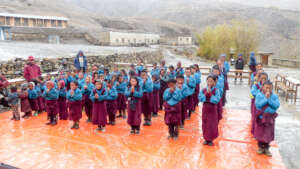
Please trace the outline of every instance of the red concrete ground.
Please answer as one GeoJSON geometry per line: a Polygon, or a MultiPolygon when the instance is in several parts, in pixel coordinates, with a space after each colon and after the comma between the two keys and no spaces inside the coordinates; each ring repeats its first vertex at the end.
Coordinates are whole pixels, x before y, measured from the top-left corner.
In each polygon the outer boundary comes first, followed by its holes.
{"type": "Polygon", "coordinates": [[[29,119],[16,122],[10,120],[11,114],[10,112],[0,114],[0,162],[26,169],[63,169],[67,168],[78,169],[104,168],[106,169],[115,168],[172,169],[198,168],[239,169],[277,169],[285,168],[279,153],[277,145],[273,143],[271,147],[272,157],[260,156],[256,154],[257,147],[256,142],[251,136],[249,123],[250,115],[249,111],[239,110],[227,110],[224,114],[224,118],[221,122],[219,129],[220,135],[215,142],[215,146],[211,147],[202,145],[203,140],[201,128],[201,114],[194,113],[191,120],[187,121],[185,129],[180,131],[179,140],[175,141],[171,140],[167,140],[167,127],[163,121],[163,112],[161,112],[159,117],[153,119],[153,125],[150,127],[142,127],[140,135],[130,135],[128,126],[125,120],[117,119],[117,126],[109,126],[105,133],[95,131],[96,126],[86,123],[84,117],[79,130],[70,130],[70,121],[59,121],[58,125],[54,127],[46,126],[46,113],[29,119]]]}

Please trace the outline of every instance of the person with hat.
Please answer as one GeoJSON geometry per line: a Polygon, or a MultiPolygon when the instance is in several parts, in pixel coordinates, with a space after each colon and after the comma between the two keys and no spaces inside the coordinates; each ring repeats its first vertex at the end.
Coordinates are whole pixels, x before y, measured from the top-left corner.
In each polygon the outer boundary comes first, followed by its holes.
{"type": "MultiPolygon", "coordinates": [[[[235,63],[235,69],[240,70],[242,71],[244,68],[244,62],[243,55],[242,54],[238,54],[238,58],[235,63]]],[[[240,81],[242,81],[242,72],[236,72],[235,80],[236,82],[238,75],[240,77],[240,81]]]]}
{"type": "Polygon", "coordinates": [[[37,79],[37,78],[42,75],[41,74],[40,67],[36,64],[35,63],[34,57],[33,56],[29,56],[27,62],[26,66],[24,68],[24,77],[28,83],[29,82],[33,80],[33,79],[37,79]]]}
{"type": "Polygon", "coordinates": [[[256,66],[257,62],[256,61],[255,52],[250,52],[250,58],[249,69],[253,72],[257,71],[256,70],[256,66]]]}
{"type": "Polygon", "coordinates": [[[78,72],[83,71],[81,72],[85,73],[88,66],[87,65],[87,61],[86,57],[83,52],[84,51],[79,51],[74,60],[74,65],[78,72]]]}

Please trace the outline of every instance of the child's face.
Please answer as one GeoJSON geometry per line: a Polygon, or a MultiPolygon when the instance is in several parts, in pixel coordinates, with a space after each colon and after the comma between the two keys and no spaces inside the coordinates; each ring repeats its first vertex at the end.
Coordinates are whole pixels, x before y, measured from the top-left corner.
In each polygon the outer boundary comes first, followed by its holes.
{"type": "Polygon", "coordinates": [[[267,80],[267,76],[265,75],[261,75],[259,80],[261,83],[262,84],[267,80]]]}
{"type": "Polygon", "coordinates": [[[175,88],[176,84],[174,83],[168,83],[168,87],[171,88],[175,88]]]}
{"type": "Polygon", "coordinates": [[[137,80],[133,78],[130,80],[130,84],[133,86],[136,86],[137,84],[137,80]]]}
{"type": "Polygon", "coordinates": [[[269,92],[271,93],[272,91],[272,85],[265,84],[263,87],[263,91],[264,93],[269,92]]]}
{"type": "Polygon", "coordinates": [[[98,90],[102,88],[102,83],[101,82],[97,82],[96,85],[96,89],[98,89],[98,90]]]}
{"type": "Polygon", "coordinates": [[[141,78],[143,79],[147,79],[147,74],[144,72],[141,73],[141,78]]]}
{"type": "Polygon", "coordinates": [[[81,79],[85,78],[84,77],[83,73],[79,73],[78,77],[81,79]]]}
{"type": "Polygon", "coordinates": [[[60,83],[58,83],[58,88],[62,88],[62,84],[60,83]]]}
{"type": "Polygon", "coordinates": [[[46,83],[48,84],[46,85],[48,89],[52,89],[53,87],[50,83],[46,83]]]}
{"type": "Polygon", "coordinates": [[[90,78],[88,77],[86,77],[85,81],[87,84],[90,83],[90,78]]]}
{"type": "Polygon", "coordinates": [[[70,86],[71,89],[73,90],[77,89],[77,85],[75,83],[71,83],[70,86]]]}
{"type": "Polygon", "coordinates": [[[120,82],[124,81],[123,80],[123,77],[121,75],[118,80],[120,82]]]}
{"type": "Polygon", "coordinates": [[[112,87],[112,83],[107,83],[107,87],[110,88],[112,87]]]}
{"type": "Polygon", "coordinates": [[[213,69],[212,72],[214,75],[219,75],[220,73],[220,71],[216,69],[213,69]]]}
{"type": "Polygon", "coordinates": [[[208,78],[207,80],[207,84],[209,87],[213,87],[215,85],[215,81],[211,78],[208,78]]]}
{"type": "Polygon", "coordinates": [[[191,69],[192,73],[195,73],[197,71],[195,70],[197,69],[193,68],[191,69]]]}
{"type": "Polygon", "coordinates": [[[29,86],[29,89],[33,90],[31,89],[33,89],[33,85],[31,83],[29,86]]]}
{"type": "Polygon", "coordinates": [[[47,75],[46,77],[47,81],[51,80],[51,75],[47,75]]]}
{"type": "Polygon", "coordinates": [[[102,75],[98,78],[102,81],[104,81],[104,76],[102,75]]]}
{"type": "Polygon", "coordinates": [[[178,78],[176,79],[177,83],[177,84],[182,85],[184,84],[184,79],[182,78],[178,78]]]}
{"type": "Polygon", "coordinates": [[[256,67],[257,70],[262,70],[262,65],[260,64],[259,63],[256,67]]]}
{"type": "Polygon", "coordinates": [[[185,71],[185,75],[188,76],[192,75],[191,74],[191,73],[190,69],[186,69],[185,71]]]}

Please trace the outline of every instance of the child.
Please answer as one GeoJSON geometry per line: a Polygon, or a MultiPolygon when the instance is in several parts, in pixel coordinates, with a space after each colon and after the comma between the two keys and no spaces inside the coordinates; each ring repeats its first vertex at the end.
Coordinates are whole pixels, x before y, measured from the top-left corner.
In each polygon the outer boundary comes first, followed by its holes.
{"type": "Polygon", "coordinates": [[[280,103],[278,97],[275,93],[272,92],[272,84],[270,81],[266,81],[263,85],[262,87],[262,91],[257,94],[255,101],[256,108],[255,119],[255,131],[254,135],[256,139],[258,142],[258,146],[259,148],[257,152],[259,154],[265,154],[268,156],[272,156],[271,152],[269,150],[269,146],[270,142],[274,140],[274,138],[275,118],[277,117],[277,113],[276,112],[280,105],[280,103]]]}
{"type": "Polygon", "coordinates": [[[86,78],[85,80],[85,75],[84,74],[80,72],[78,75],[78,81],[77,79],[78,84],[78,88],[81,90],[83,89],[85,82],[86,78]]]}
{"type": "MultiPolygon", "coordinates": [[[[220,74],[220,70],[218,65],[214,65],[212,69],[212,74],[216,76],[217,76],[216,88],[219,90],[220,97],[221,96],[223,95],[224,87],[224,78],[223,74],[220,74]]],[[[219,122],[221,120],[223,116],[222,117],[223,109],[223,98],[221,97],[219,102],[218,105],[217,112],[218,110],[218,118],[219,122]]]]}
{"type": "Polygon", "coordinates": [[[143,95],[143,92],[142,87],[140,87],[137,77],[133,76],[130,78],[130,82],[125,92],[125,96],[128,97],[128,104],[127,108],[128,116],[127,123],[131,126],[131,130],[130,133],[133,134],[139,134],[140,132],[141,114],[141,99],[143,95]]]}
{"type": "Polygon", "coordinates": [[[34,116],[37,116],[38,115],[37,111],[39,110],[38,103],[38,94],[36,90],[33,88],[35,88],[35,84],[32,82],[30,82],[29,85],[28,93],[28,97],[32,112],[33,110],[34,112],[34,116]]]}
{"type": "Polygon", "coordinates": [[[111,125],[115,125],[115,119],[117,108],[117,100],[118,94],[115,87],[114,88],[113,83],[112,81],[108,81],[107,84],[107,95],[106,99],[107,105],[107,112],[109,116],[109,124],[111,125]]]}
{"type": "Polygon", "coordinates": [[[172,138],[175,140],[177,140],[179,135],[179,126],[181,123],[181,104],[180,102],[182,98],[180,89],[178,88],[176,88],[176,80],[174,79],[170,79],[168,82],[168,88],[165,90],[163,98],[164,99],[165,115],[164,119],[166,124],[167,125],[168,125],[169,130],[169,134],[168,139],[172,138]]]}
{"type": "Polygon", "coordinates": [[[158,74],[154,74],[152,75],[153,87],[153,115],[151,116],[156,117],[158,116],[159,107],[160,105],[159,96],[160,86],[160,82],[159,75],[158,74]]]}
{"type": "Polygon", "coordinates": [[[197,107],[199,102],[198,97],[200,91],[201,75],[199,71],[197,71],[197,66],[199,65],[195,64],[197,65],[195,66],[196,65],[191,66],[191,70],[194,78],[195,80],[195,90],[193,96],[192,94],[193,99],[193,103],[192,112],[194,112],[196,107],[197,107]]]}
{"type": "Polygon", "coordinates": [[[105,87],[104,86],[102,81],[96,81],[96,85],[94,90],[93,91],[90,96],[90,98],[93,102],[93,106],[92,121],[94,125],[98,125],[97,131],[100,131],[105,132],[105,127],[107,123],[107,111],[106,102],[107,92],[105,87]]]}
{"type": "Polygon", "coordinates": [[[160,69],[160,75],[159,73],[160,81],[160,87],[159,96],[160,106],[160,110],[164,109],[163,108],[163,96],[164,92],[167,87],[167,80],[168,82],[167,75],[165,69],[160,69]]]}
{"type": "Polygon", "coordinates": [[[155,74],[158,76],[159,76],[160,70],[157,66],[157,63],[153,63],[153,68],[150,73],[152,76],[155,74]]]}
{"type": "Polygon", "coordinates": [[[49,118],[49,122],[45,124],[48,125],[56,125],[57,123],[57,113],[58,115],[57,108],[57,100],[59,96],[59,94],[57,90],[55,89],[55,85],[53,81],[48,81],[46,84],[47,89],[44,91],[43,96],[45,98],[46,102],[46,110],[49,118]]]}
{"type": "Polygon", "coordinates": [[[251,101],[251,133],[254,134],[255,132],[255,114],[256,110],[255,101],[256,96],[260,91],[262,87],[262,86],[265,82],[266,81],[268,80],[268,76],[267,73],[263,72],[258,75],[258,83],[256,83],[256,84],[252,86],[251,90],[251,94],[253,97],[251,101]]]}
{"type": "Polygon", "coordinates": [[[184,70],[181,65],[181,64],[180,60],[177,64],[177,68],[175,70],[176,72],[176,76],[180,75],[184,75],[184,70]]]}
{"type": "Polygon", "coordinates": [[[59,96],[57,104],[58,104],[58,111],[60,119],[61,120],[67,120],[68,118],[67,104],[66,97],[67,91],[65,86],[65,82],[64,80],[60,80],[58,83],[58,88],[59,96]]]}
{"type": "Polygon", "coordinates": [[[17,92],[17,87],[13,86],[11,87],[11,91],[8,95],[8,103],[12,110],[13,116],[11,120],[14,120],[19,121],[20,119],[20,113],[18,108],[20,107],[18,106],[19,100],[19,96],[17,92]]]}
{"type": "Polygon", "coordinates": [[[144,60],[140,59],[139,58],[138,63],[136,67],[136,72],[138,76],[139,74],[139,77],[144,69],[143,62],[143,61],[144,60]]]}
{"type": "Polygon", "coordinates": [[[190,119],[191,118],[191,114],[193,110],[194,112],[193,96],[193,95],[195,91],[196,83],[195,78],[192,76],[191,71],[191,67],[190,69],[189,67],[185,69],[185,74],[184,79],[185,77],[185,83],[188,88],[187,105],[188,116],[187,119],[190,119]]]}
{"type": "Polygon", "coordinates": [[[79,129],[79,122],[82,117],[82,92],[78,87],[78,83],[77,81],[73,81],[72,83],[71,81],[70,87],[71,89],[67,92],[67,96],[69,111],[69,118],[72,122],[73,120],[73,127],[72,125],[71,129],[79,129]]]}
{"type": "Polygon", "coordinates": [[[171,64],[171,66],[169,66],[169,69],[167,73],[168,80],[173,79],[177,78],[176,77],[176,73],[174,68],[171,64]]]}
{"type": "Polygon", "coordinates": [[[89,76],[87,76],[85,80],[85,84],[83,85],[82,94],[83,94],[82,99],[83,102],[82,103],[84,106],[85,112],[88,118],[87,121],[88,123],[92,121],[93,103],[89,97],[90,95],[93,91],[95,87],[93,83],[91,83],[91,77],[89,76]]]}
{"type": "Polygon", "coordinates": [[[213,140],[218,137],[218,119],[217,106],[220,100],[219,90],[215,87],[217,78],[217,76],[211,75],[210,74],[207,78],[207,88],[202,89],[199,95],[199,98],[200,102],[203,102],[202,113],[202,129],[203,135],[205,140],[203,144],[206,145],[213,146],[213,140]]]}
{"type": "Polygon", "coordinates": [[[21,92],[19,93],[19,97],[21,101],[21,112],[22,112],[26,113],[21,117],[24,118],[28,118],[33,114],[31,113],[32,111],[28,98],[28,94],[27,89],[28,85],[29,84],[25,83],[21,85],[21,92]]]}
{"type": "Polygon", "coordinates": [[[36,85],[39,87],[40,91],[40,96],[38,97],[39,103],[40,113],[41,113],[46,110],[45,107],[45,100],[43,96],[42,95],[46,87],[46,82],[45,82],[43,77],[41,76],[39,76],[37,80],[38,84],[36,85]]]}
{"type": "Polygon", "coordinates": [[[124,81],[127,82],[128,82],[129,78],[128,80],[128,76],[125,70],[123,69],[121,70],[121,74],[122,76],[124,81]]]}
{"type": "Polygon", "coordinates": [[[123,117],[125,120],[126,116],[126,111],[125,113],[126,107],[126,98],[124,94],[127,86],[128,84],[129,83],[122,78],[125,76],[119,75],[117,78],[116,89],[118,93],[117,102],[117,106],[119,113],[120,114],[116,117],[123,117]]]}
{"type": "Polygon", "coordinates": [[[31,81],[34,82],[35,87],[33,88],[36,90],[37,94],[38,98],[37,96],[38,111],[37,113],[39,114],[43,112],[45,108],[44,105],[42,98],[42,94],[40,82],[39,84],[38,80],[34,79],[31,81]]]}
{"type": "Polygon", "coordinates": [[[180,129],[184,129],[184,126],[185,120],[187,117],[188,102],[187,98],[189,93],[188,88],[186,84],[184,84],[184,76],[182,75],[178,75],[176,78],[176,84],[178,89],[180,90],[181,94],[182,97],[180,103],[181,101],[181,120],[180,129]]]}
{"type": "Polygon", "coordinates": [[[151,126],[151,115],[153,108],[153,83],[151,78],[149,77],[148,77],[146,69],[141,72],[141,86],[143,90],[142,105],[142,111],[144,115],[144,126],[151,126]]]}

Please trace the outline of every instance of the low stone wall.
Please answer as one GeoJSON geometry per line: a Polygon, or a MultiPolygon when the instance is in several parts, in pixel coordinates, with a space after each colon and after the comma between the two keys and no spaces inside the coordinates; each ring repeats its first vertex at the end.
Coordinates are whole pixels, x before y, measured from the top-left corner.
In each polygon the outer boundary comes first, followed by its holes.
{"type": "MultiPolygon", "coordinates": [[[[137,63],[139,59],[143,59],[144,63],[153,64],[151,63],[158,62],[163,59],[163,56],[161,51],[156,51],[154,52],[141,52],[134,54],[121,54],[117,55],[97,56],[87,56],[89,70],[91,70],[91,67],[95,65],[96,66],[104,65],[106,67],[111,69],[114,65],[115,62],[133,63],[137,63]]],[[[65,59],[67,64],[67,68],[70,70],[75,70],[73,62],[75,57],[74,55],[74,57],[62,58],[63,57],[52,58],[36,59],[36,63],[41,66],[42,73],[54,72],[58,71],[59,68],[63,59],[65,59]]],[[[26,60],[20,59],[21,58],[16,58],[16,59],[1,63],[1,67],[0,69],[3,75],[4,75],[9,79],[18,78],[23,77],[23,70],[26,63],[26,60]]],[[[119,67],[122,68],[124,67],[119,67]]]]}
{"type": "Polygon", "coordinates": [[[282,66],[287,67],[296,68],[300,68],[300,60],[284,59],[277,58],[273,58],[272,61],[272,65],[282,66]]]}

